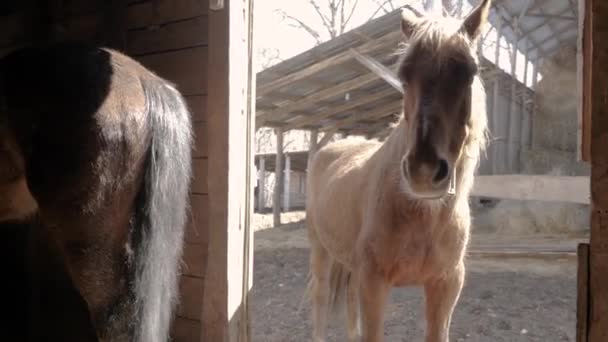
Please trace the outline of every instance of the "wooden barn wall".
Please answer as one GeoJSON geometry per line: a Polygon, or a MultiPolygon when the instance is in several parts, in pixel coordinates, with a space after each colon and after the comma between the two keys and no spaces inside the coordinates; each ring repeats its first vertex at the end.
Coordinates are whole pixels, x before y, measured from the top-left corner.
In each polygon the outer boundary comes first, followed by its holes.
{"type": "Polygon", "coordinates": [[[41,41],[86,40],[114,47],[125,52],[161,76],[175,83],[187,100],[193,116],[195,136],[194,165],[194,177],[191,193],[191,218],[187,231],[180,290],[182,299],[173,328],[174,341],[181,342],[200,341],[203,287],[207,253],[207,214],[208,210],[207,167],[207,84],[208,0],[151,0],[147,1],[119,0],[72,0],[44,1],[28,0],[0,4],[0,56],[22,46],[41,41]],[[51,4],[44,6],[36,5],[39,3],[51,4]]]}

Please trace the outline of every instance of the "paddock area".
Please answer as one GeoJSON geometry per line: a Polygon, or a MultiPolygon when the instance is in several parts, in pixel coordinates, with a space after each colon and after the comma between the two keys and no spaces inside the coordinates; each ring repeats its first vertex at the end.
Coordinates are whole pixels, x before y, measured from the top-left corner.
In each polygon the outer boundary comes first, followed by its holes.
{"type": "MultiPolygon", "coordinates": [[[[468,261],[468,275],[462,295],[454,314],[451,337],[453,341],[487,342],[576,341],[576,245],[589,238],[584,234],[517,235],[474,230],[468,261]]],[[[290,342],[309,341],[311,337],[310,304],[302,301],[307,279],[309,250],[302,212],[291,212],[281,217],[285,224],[277,228],[270,228],[271,215],[258,215],[254,218],[255,236],[254,284],[251,294],[252,340],[268,342],[290,342]]],[[[385,334],[386,341],[422,341],[424,334],[424,311],[422,290],[415,288],[393,289],[386,313],[385,334]]],[[[345,337],[342,314],[336,314],[332,320],[329,337],[330,341],[344,341],[345,337]]]]}

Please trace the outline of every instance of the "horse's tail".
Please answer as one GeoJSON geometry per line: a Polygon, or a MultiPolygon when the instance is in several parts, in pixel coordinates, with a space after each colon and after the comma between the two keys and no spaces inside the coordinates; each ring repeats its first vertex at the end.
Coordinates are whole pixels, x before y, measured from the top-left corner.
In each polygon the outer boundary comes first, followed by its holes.
{"type": "MultiPolygon", "coordinates": [[[[343,265],[334,260],[330,267],[328,304],[331,311],[335,313],[344,306],[346,296],[351,287],[352,273],[346,269],[343,265]]],[[[311,272],[308,273],[307,286],[305,290],[304,299],[310,302],[312,298],[312,292],[314,284],[314,280],[311,272]]]]}
{"type": "Polygon", "coordinates": [[[151,78],[141,80],[146,99],[147,115],[151,141],[146,164],[143,191],[140,201],[139,228],[134,231],[136,273],[133,284],[137,318],[137,324],[135,328],[135,342],[166,342],[169,337],[174,311],[178,301],[180,267],[183,245],[183,238],[189,210],[189,191],[192,171],[191,169],[192,127],[190,114],[184,99],[178,91],[162,79],[151,78]]]}

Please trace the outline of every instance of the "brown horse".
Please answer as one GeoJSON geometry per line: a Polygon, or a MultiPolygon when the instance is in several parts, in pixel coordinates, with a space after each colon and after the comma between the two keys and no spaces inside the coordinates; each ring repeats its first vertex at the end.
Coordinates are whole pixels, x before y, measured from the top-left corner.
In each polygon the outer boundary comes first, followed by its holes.
{"type": "Polygon", "coordinates": [[[307,198],[307,224],[311,246],[309,291],[312,297],[313,341],[325,341],[327,322],[330,306],[345,293],[347,316],[347,329],[349,340],[354,341],[361,337],[364,342],[377,342],[383,339],[383,310],[391,286],[424,286],[426,301],[426,342],[448,342],[451,317],[463,285],[465,274],[464,258],[469,236],[470,218],[468,199],[480,154],[485,146],[487,125],[485,109],[485,93],[477,73],[476,40],[488,16],[491,1],[485,0],[462,22],[449,18],[420,17],[408,11],[402,11],[402,30],[408,41],[400,64],[399,75],[406,89],[403,101],[403,116],[383,143],[350,139],[337,142],[318,151],[309,170],[307,198]]]}
{"type": "Polygon", "coordinates": [[[170,326],[178,296],[179,267],[188,208],[188,194],[191,176],[191,125],[189,112],[182,96],[171,84],[155,75],[133,60],[115,51],[76,43],[64,43],[43,47],[24,48],[0,60],[0,216],[3,252],[10,248],[15,251],[11,264],[22,284],[20,295],[20,318],[0,334],[11,335],[13,341],[116,341],[163,342],[168,340],[170,326]]]}

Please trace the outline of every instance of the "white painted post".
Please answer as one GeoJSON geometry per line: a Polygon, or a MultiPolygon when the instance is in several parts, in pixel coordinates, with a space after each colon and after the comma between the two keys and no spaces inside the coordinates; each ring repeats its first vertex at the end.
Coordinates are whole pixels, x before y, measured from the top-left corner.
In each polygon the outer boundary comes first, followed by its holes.
{"type": "Polygon", "coordinates": [[[290,186],[291,164],[291,159],[289,154],[285,155],[284,183],[283,206],[284,212],[288,212],[290,208],[290,186]]]}
{"type": "Polygon", "coordinates": [[[260,156],[259,162],[258,179],[258,210],[260,213],[264,212],[266,201],[265,191],[266,187],[265,156],[260,156]]]}

